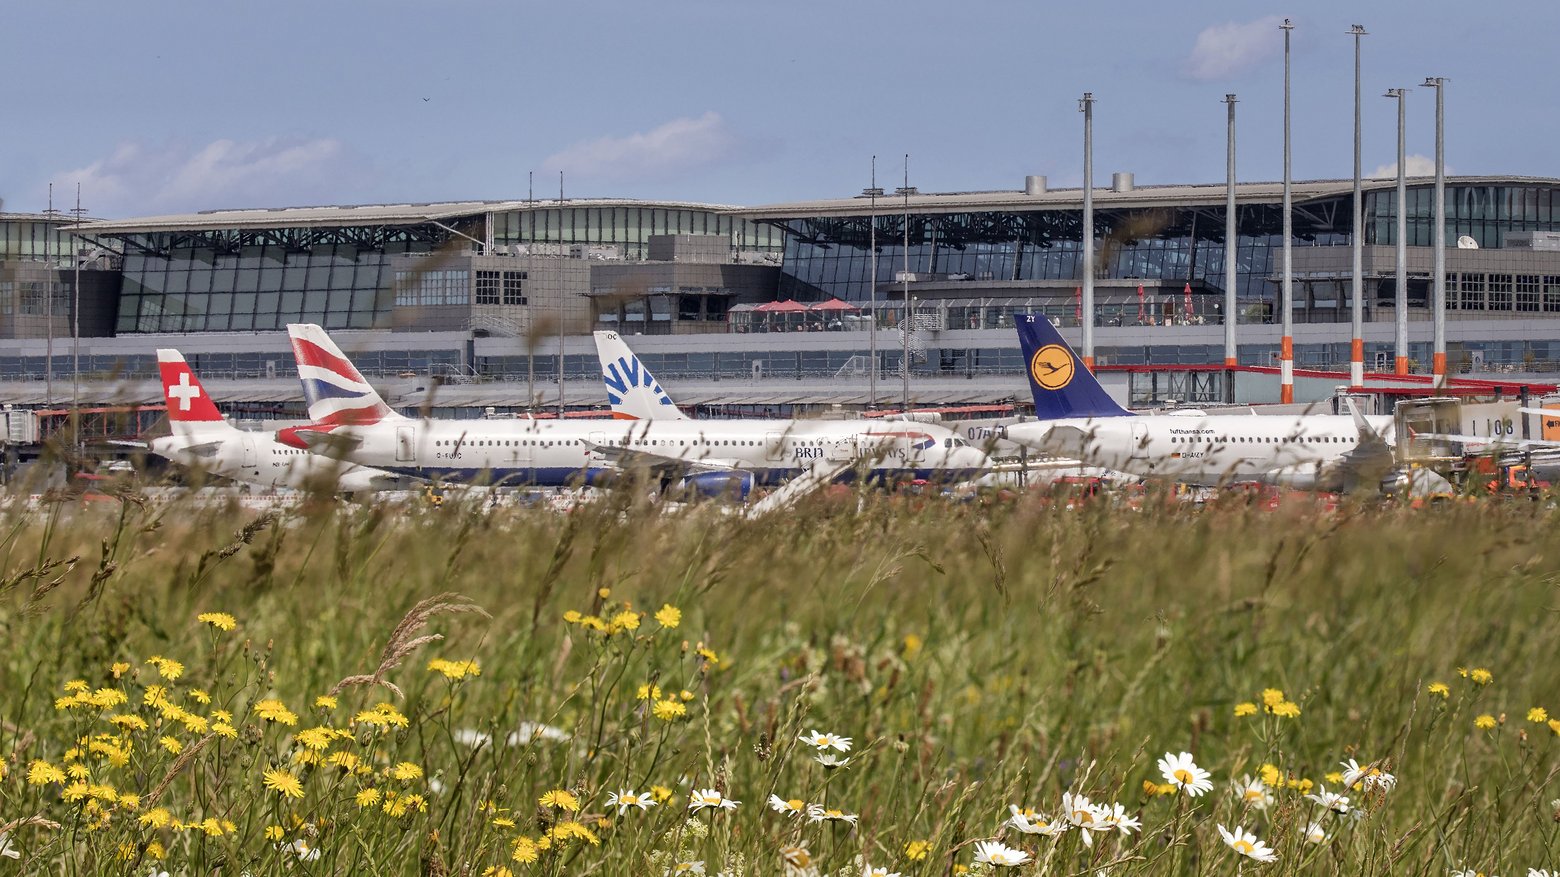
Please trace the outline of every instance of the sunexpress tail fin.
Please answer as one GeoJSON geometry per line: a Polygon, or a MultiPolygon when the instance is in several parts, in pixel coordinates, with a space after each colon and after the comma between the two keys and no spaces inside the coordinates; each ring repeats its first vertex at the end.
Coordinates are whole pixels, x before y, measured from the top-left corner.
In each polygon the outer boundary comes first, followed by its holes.
{"type": "Polygon", "coordinates": [[[1125,416],[1133,416],[1115,402],[1093,376],[1044,314],[1014,314],[1024,359],[1026,375],[1030,385],[1038,418],[1043,419],[1125,416]]]}
{"type": "Polygon", "coordinates": [[[614,416],[625,419],[687,420],[687,416],[679,410],[649,371],[617,333],[609,331],[596,331],[594,335],[603,377],[614,416]]]}

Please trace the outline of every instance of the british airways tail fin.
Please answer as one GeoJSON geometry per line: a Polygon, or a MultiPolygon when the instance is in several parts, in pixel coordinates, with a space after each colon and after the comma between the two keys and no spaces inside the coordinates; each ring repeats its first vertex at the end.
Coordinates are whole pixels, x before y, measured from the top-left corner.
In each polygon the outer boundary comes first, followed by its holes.
{"type": "Polygon", "coordinates": [[[596,331],[594,335],[603,377],[614,417],[622,419],[642,419],[685,420],[689,418],[679,410],[649,371],[617,333],[609,331],[596,331]]]}
{"type": "Polygon", "coordinates": [[[1037,417],[1041,419],[1123,416],[1132,415],[1113,400],[1089,371],[1044,314],[1014,314],[1027,376],[1033,396],[1037,417]]]}
{"type": "Polygon", "coordinates": [[[389,419],[400,419],[363,377],[321,327],[314,324],[289,324],[288,329],[300,379],[308,405],[309,418],[316,424],[331,425],[355,424],[366,425],[389,419]]]}
{"type": "Polygon", "coordinates": [[[175,349],[157,349],[158,364],[171,430],[177,434],[233,428],[224,421],[220,413],[181,353],[175,349]]]}

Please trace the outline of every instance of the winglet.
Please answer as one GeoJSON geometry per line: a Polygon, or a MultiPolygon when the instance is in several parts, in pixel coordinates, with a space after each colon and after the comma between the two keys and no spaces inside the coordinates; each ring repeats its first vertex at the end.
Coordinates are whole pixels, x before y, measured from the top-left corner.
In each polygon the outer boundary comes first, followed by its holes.
{"type": "Polygon", "coordinates": [[[1015,314],[1014,318],[1023,354],[1026,374],[1033,396],[1037,417],[1047,420],[1090,417],[1133,416],[1111,398],[1044,314],[1015,314]]]}
{"type": "Polygon", "coordinates": [[[1362,441],[1379,442],[1383,439],[1379,433],[1368,421],[1358,408],[1353,398],[1344,395],[1343,400],[1351,415],[1362,441]]]}
{"type": "Polygon", "coordinates": [[[687,416],[679,410],[650,372],[615,331],[595,331],[594,338],[602,371],[602,376],[614,416],[624,419],[688,420],[687,416]]]}
{"type": "Polygon", "coordinates": [[[159,371],[169,418],[172,423],[222,423],[222,416],[181,353],[175,349],[157,349],[159,371]]]}
{"type": "Polygon", "coordinates": [[[347,424],[371,424],[398,417],[353,365],[322,327],[314,324],[289,324],[288,328],[299,376],[308,405],[309,419],[318,424],[333,426],[347,424]]]}

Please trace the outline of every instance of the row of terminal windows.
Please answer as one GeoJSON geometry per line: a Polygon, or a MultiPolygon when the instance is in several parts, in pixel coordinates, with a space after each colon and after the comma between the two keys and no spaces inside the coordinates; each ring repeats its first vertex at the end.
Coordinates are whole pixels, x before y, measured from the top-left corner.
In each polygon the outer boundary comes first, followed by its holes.
{"type": "Polygon", "coordinates": [[[493,271],[477,270],[475,282],[475,304],[480,305],[527,305],[524,287],[528,272],[520,271],[493,271]]]}

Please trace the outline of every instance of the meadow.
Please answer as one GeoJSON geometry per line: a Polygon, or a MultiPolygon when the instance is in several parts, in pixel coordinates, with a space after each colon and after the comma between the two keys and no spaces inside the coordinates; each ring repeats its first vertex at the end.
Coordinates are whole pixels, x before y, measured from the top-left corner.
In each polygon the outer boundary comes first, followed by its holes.
{"type": "Polygon", "coordinates": [[[0,874],[847,875],[1523,874],[1560,866],[1560,674],[1556,674],[1557,514],[1535,504],[1319,509],[1061,507],[1034,497],[992,507],[899,497],[817,498],[782,516],[747,522],[708,505],[672,512],[623,499],[568,513],[321,504],[277,514],[144,503],[125,501],[6,512],[0,527],[0,874]]]}

